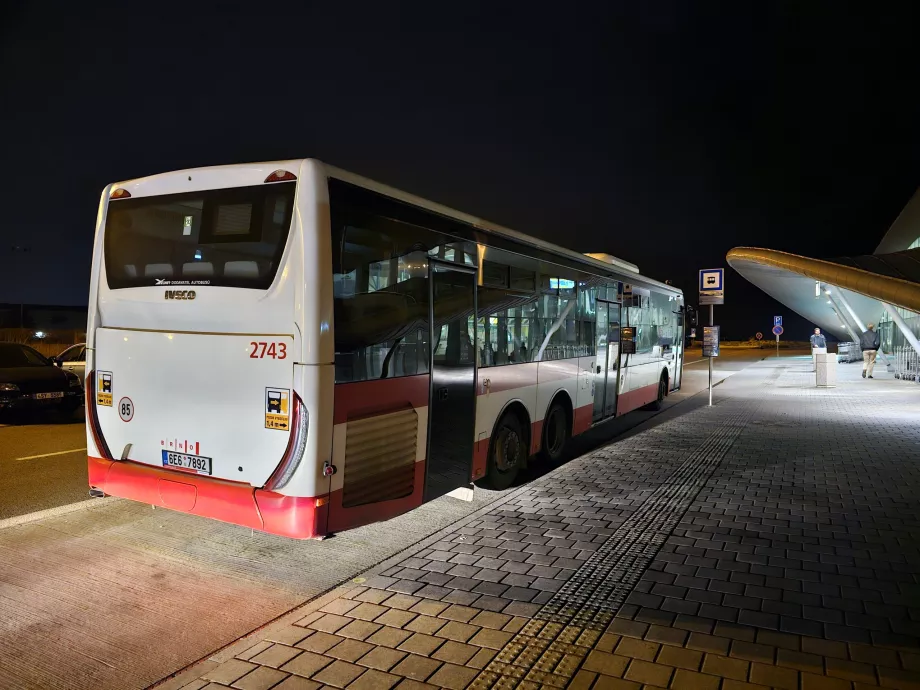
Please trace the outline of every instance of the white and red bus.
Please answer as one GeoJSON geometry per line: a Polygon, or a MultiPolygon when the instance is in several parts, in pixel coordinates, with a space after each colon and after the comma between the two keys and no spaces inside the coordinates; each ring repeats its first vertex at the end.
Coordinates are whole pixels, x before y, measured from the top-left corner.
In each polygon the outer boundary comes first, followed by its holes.
{"type": "Polygon", "coordinates": [[[183,170],[110,185],[103,192],[97,220],[87,328],[87,422],[89,481],[93,495],[114,495],[296,538],[317,537],[394,516],[474,481],[505,488],[534,456],[558,460],[569,438],[607,419],[659,402],[680,384],[683,353],[682,296],[680,290],[641,276],[635,266],[607,255],[582,255],[500,227],[309,159],[183,170]]]}

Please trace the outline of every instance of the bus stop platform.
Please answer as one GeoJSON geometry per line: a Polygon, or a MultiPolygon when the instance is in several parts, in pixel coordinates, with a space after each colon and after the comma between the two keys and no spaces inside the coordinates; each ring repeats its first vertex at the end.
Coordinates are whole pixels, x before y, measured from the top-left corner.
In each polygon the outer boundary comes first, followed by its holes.
{"type": "Polygon", "coordinates": [[[707,407],[705,392],[677,405],[615,442],[576,458],[182,672],[157,687],[198,689],[427,688],[679,688],[735,690],[770,687],[798,690],[885,688],[920,688],[920,384],[897,381],[879,365],[874,380],[862,379],[860,364],[840,365],[835,388],[817,388],[810,358],[769,358],[743,369],[715,389],[714,406],[707,407]]]}

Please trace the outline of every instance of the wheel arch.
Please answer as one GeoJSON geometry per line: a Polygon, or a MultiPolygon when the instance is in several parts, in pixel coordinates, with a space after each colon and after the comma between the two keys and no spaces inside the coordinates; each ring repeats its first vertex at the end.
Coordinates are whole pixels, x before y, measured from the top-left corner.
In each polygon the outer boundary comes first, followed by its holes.
{"type": "Polygon", "coordinates": [[[574,435],[574,406],[569,391],[565,388],[560,386],[553,394],[548,403],[543,416],[544,421],[548,416],[550,411],[557,402],[560,402],[566,412],[567,418],[568,429],[570,436],[574,435]]]}

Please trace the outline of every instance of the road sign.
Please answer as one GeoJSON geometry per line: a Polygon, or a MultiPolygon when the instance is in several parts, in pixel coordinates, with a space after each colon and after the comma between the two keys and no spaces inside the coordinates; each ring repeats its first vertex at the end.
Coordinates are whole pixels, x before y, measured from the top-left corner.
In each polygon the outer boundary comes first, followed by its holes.
{"type": "Polygon", "coordinates": [[[773,327],[772,331],[774,335],[778,336],[782,335],[783,331],[783,327],[779,325],[773,327]]]}
{"type": "Polygon", "coordinates": [[[703,330],[703,351],[702,355],[705,357],[719,357],[719,326],[705,326],[703,330]]]}
{"type": "Polygon", "coordinates": [[[717,269],[704,269],[699,271],[699,305],[705,305],[724,304],[724,269],[719,268],[717,269]]]}
{"type": "Polygon", "coordinates": [[[761,340],[763,338],[763,334],[761,332],[757,332],[755,336],[757,340],[761,340]]]}
{"type": "Polygon", "coordinates": [[[774,326],[780,326],[780,328],[783,324],[783,317],[781,316],[774,316],[774,326]]]}

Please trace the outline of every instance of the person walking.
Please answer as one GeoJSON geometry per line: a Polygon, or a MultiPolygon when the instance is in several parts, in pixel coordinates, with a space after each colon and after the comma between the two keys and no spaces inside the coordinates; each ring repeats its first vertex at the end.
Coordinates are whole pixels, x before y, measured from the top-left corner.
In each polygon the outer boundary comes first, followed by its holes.
{"type": "Polygon", "coordinates": [[[877,352],[880,348],[880,336],[874,329],[874,324],[870,323],[867,326],[867,330],[862,333],[859,343],[863,354],[863,366],[862,377],[872,379],[877,352]]]}
{"type": "Polygon", "coordinates": [[[816,370],[816,354],[827,354],[827,345],[825,336],[821,333],[820,328],[815,328],[814,333],[810,338],[813,360],[813,371],[816,370]]]}

